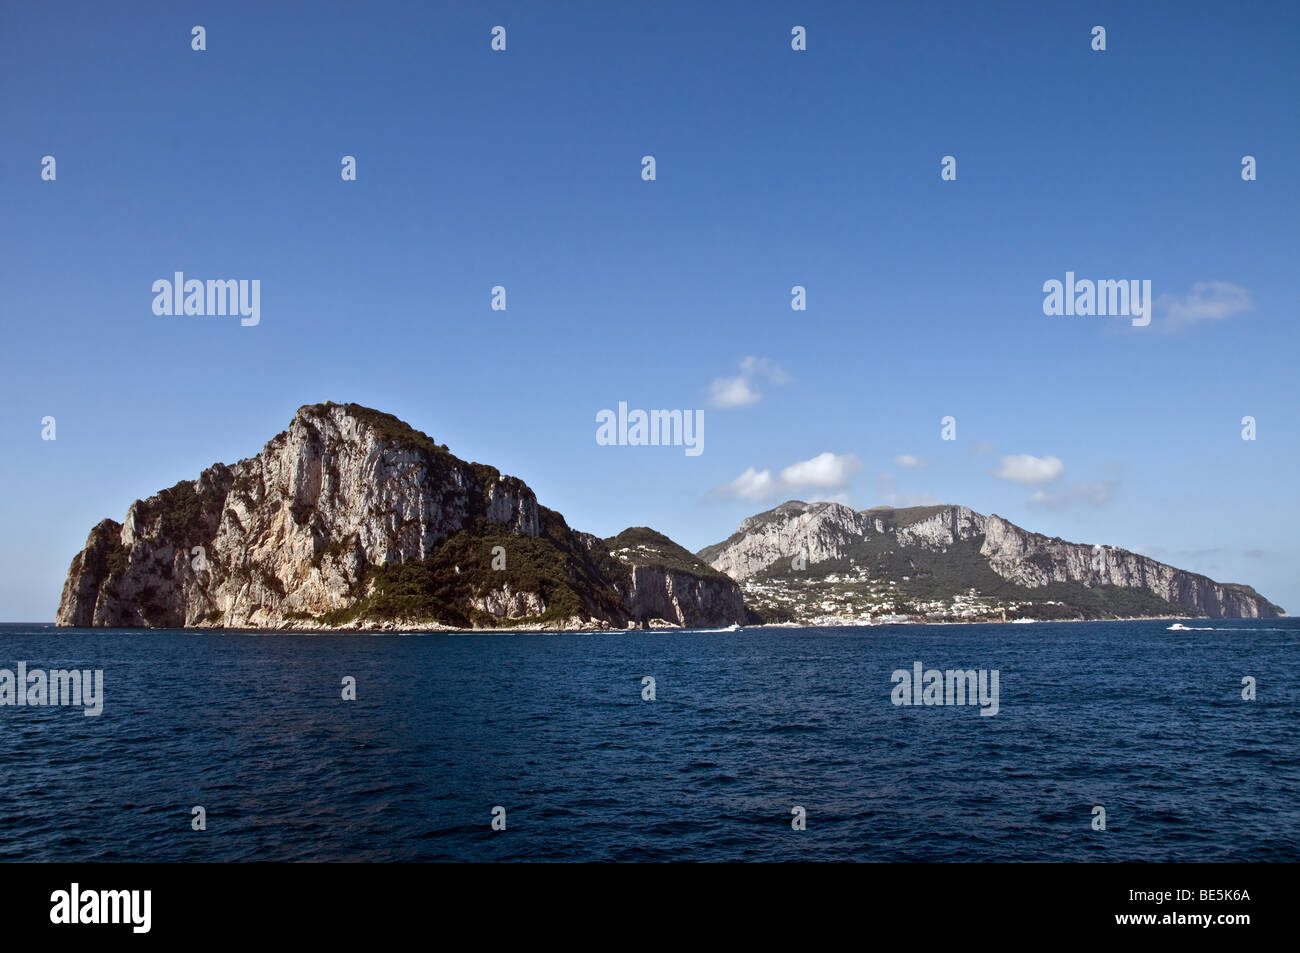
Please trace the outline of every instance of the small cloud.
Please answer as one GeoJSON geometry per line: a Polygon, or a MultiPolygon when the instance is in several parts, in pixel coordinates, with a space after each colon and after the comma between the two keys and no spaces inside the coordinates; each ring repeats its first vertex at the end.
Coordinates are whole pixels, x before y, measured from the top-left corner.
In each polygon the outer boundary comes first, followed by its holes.
{"type": "Polygon", "coordinates": [[[1260,549],[1251,549],[1243,552],[1243,557],[1250,559],[1263,559],[1266,555],[1264,551],[1260,549]]]}
{"type": "Polygon", "coordinates": [[[752,405],[763,397],[757,386],[760,381],[780,386],[788,382],[791,377],[771,359],[754,356],[746,356],[739,361],[740,375],[733,377],[716,378],[709,387],[709,401],[715,408],[726,409],[752,405]]]}
{"type": "Polygon", "coordinates": [[[824,452],[811,459],[794,464],[782,470],[780,476],[783,484],[792,489],[804,487],[811,487],[819,489],[840,489],[847,485],[853,473],[862,468],[861,464],[853,454],[837,455],[830,452],[824,452]]]}
{"type": "Polygon", "coordinates": [[[996,449],[996,445],[990,441],[981,440],[973,442],[972,449],[975,454],[984,455],[991,453],[996,449]]]}
{"type": "Polygon", "coordinates": [[[1249,291],[1243,287],[1226,282],[1194,282],[1191,292],[1181,297],[1167,294],[1161,295],[1156,302],[1156,309],[1164,314],[1162,327],[1168,330],[1174,330],[1200,323],[1220,321],[1255,309],[1249,291]]]}
{"type": "Polygon", "coordinates": [[[743,377],[716,379],[711,383],[709,400],[712,406],[723,409],[746,406],[757,402],[761,398],[760,394],[751,387],[749,381],[743,377]]]}
{"type": "Polygon", "coordinates": [[[736,479],[710,492],[707,499],[740,499],[756,501],[772,494],[775,489],[775,483],[769,470],[756,471],[752,466],[736,479]]]}
{"type": "Polygon", "coordinates": [[[904,468],[920,468],[926,466],[926,461],[914,456],[905,454],[894,457],[895,464],[904,468]]]}
{"type": "Polygon", "coordinates": [[[1002,479],[1010,480],[1025,486],[1033,486],[1045,484],[1055,481],[1064,473],[1064,463],[1054,456],[1041,458],[1028,454],[1008,455],[1002,458],[1000,467],[993,474],[1002,479]]]}
{"type": "Polygon", "coordinates": [[[854,455],[825,452],[808,460],[795,463],[785,468],[775,478],[769,469],[757,470],[751,467],[731,482],[715,488],[706,495],[706,500],[740,499],[754,501],[791,493],[808,495],[814,500],[844,501],[844,494],[834,492],[846,489],[854,473],[861,469],[861,463],[854,455]]]}
{"type": "Polygon", "coordinates": [[[1112,497],[1119,482],[1113,481],[1091,481],[1079,482],[1059,491],[1036,490],[1029,498],[1028,503],[1054,509],[1061,509],[1069,505],[1078,504],[1093,506],[1104,506],[1112,497]]]}

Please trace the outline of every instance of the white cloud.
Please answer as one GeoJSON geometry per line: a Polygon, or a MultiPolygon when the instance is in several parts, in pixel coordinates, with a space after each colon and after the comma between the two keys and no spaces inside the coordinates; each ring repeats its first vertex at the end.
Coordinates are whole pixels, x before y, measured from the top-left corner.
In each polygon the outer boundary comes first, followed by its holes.
{"type": "Polygon", "coordinates": [[[840,489],[847,485],[852,474],[861,468],[861,464],[853,454],[839,455],[829,452],[824,452],[811,459],[794,464],[782,470],[780,475],[782,483],[792,489],[807,487],[822,489],[840,489]]]}
{"type": "Polygon", "coordinates": [[[730,378],[714,380],[710,387],[709,403],[713,406],[719,408],[729,408],[745,406],[755,403],[761,398],[760,394],[751,387],[749,381],[743,377],[730,378]]]}
{"type": "Polygon", "coordinates": [[[914,456],[905,454],[895,457],[894,461],[898,466],[906,468],[918,468],[926,466],[926,461],[914,456]]]}
{"type": "Polygon", "coordinates": [[[756,471],[752,466],[737,478],[729,483],[715,489],[710,495],[715,498],[743,499],[752,501],[761,499],[771,494],[774,489],[774,481],[769,470],[756,471]]]}
{"type": "Polygon", "coordinates": [[[711,500],[726,499],[739,499],[755,501],[783,494],[797,494],[809,491],[812,500],[844,500],[843,494],[835,493],[847,487],[854,473],[861,469],[861,462],[852,454],[837,455],[828,451],[808,460],[795,463],[783,469],[776,478],[768,469],[758,470],[750,467],[736,479],[711,491],[706,498],[711,500]]]}
{"type": "Polygon", "coordinates": [[[1226,282],[1194,282],[1191,292],[1181,297],[1165,294],[1157,298],[1156,307],[1164,313],[1163,327],[1170,330],[1208,321],[1220,321],[1254,309],[1250,294],[1246,288],[1226,282]]]}
{"type": "Polygon", "coordinates": [[[753,356],[746,356],[741,360],[740,365],[742,374],[748,377],[763,377],[775,384],[781,385],[789,382],[790,378],[789,374],[775,362],[768,358],[753,356]]]}
{"type": "Polygon", "coordinates": [[[757,402],[763,397],[757,386],[760,381],[780,386],[788,382],[791,378],[782,368],[769,358],[754,356],[746,356],[739,361],[740,375],[733,377],[716,378],[709,387],[709,400],[712,406],[723,409],[747,406],[757,402]]]}
{"type": "Polygon", "coordinates": [[[1000,467],[993,472],[997,477],[1013,481],[1026,486],[1034,486],[1049,483],[1059,478],[1065,471],[1064,463],[1054,456],[1041,458],[1029,454],[1008,455],[1002,458],[1000,467]]]}

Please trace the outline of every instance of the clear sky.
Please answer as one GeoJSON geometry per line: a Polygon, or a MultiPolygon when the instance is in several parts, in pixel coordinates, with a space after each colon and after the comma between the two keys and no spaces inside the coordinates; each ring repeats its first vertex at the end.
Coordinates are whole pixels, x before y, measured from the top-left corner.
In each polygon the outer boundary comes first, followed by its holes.
{"type": "Polygon", "coordinates": [[[319,3],[5,3],[0,4],[0,446],[0,620],[52,620],[66,568],[94,523],[214,462],[253,456],[305,402],[354,401],[399,415],[457,453],[521,477],[574,527],[603,535],[648,524],[694,550],[728,536],[742,518],[789,498],[834,498],[856,505],[957,502],[1064,539],[1129,547],[1223,581],[1248,582],[1293,613],[1300,610],[1296,351],[1300,4],[1278,3],[319,3]],[[1077,278],[1150,280],[1157,306],[1147,328],[1122,317],[1045,316],[1043,283],[1077,278]],[[153,282],[174,274],[261,281],[260,320],[153,314],[153,282]],[[631,408],[704,410],[704,449],[597,445],[595,415],[623,401],[631,408]],[[507,288],[506,311],[490,309],[492,286],[507,288]],[[807,311],[791,310],[793,286],[807,288],[807,311]],[[341,180],[342,156],[356,157],[357,180],[341,180]],[[493,26],[506,26],[506,51],[491,51],[493,26]],[[940,180],[941,157],[956,158],[956,180],[940,180]],[[206,51],[191,50],[192,26],[206,27],[206,51]],[[793,26],[807,28],[807,50],[791,50],[793,26]],[[1244,155],[1256,157],[1257,181],[1242,181],[1244,155]],[[956,418],[956,440],[941,440],[941,417],[956,418]],[[656,157],[656,180],[642,180],[642,156],[656,157]],[[1093,26],[1106,27],[1106,51],[1092,50],[1093,26]],[[1241,439],[1245,415],[1256,418],[1257,440],[1241,439]],[[56,440],[42,440],[43,417],[56,418],[56,440]],[[45,155],[56,157],[56,179],[42,180],[45,155]]]}

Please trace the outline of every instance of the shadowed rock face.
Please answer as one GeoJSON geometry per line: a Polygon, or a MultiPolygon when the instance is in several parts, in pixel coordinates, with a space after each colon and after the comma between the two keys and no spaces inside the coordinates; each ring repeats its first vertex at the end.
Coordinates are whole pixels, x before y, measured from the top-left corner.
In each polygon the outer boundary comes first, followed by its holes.
{"type": "Polygon", "coordinates": [[[719,626],[743,621],[743,606],[735,583],[700,566],[700,579],[688,571],[636,577],[637,560],[614,560],[600,539],[570,530],[559,515],[544,509],[524,482],[481,464],[467,463],[392,416],[354,405],[323,404],[301,407],[287,430],[271,440],[258,455],[230,466],[215,464],[198,477],[131,505],[122,524],[107,519],[96,526],[70,567],[55,621],[62,626],[135,626],[326,627],[363,608],[346,623],[363,627],[424,624],[460,627],[536,621],[554,627],[618,627],[648,618],[647,612],[671,622],[719,626]],[[474,542],[490,535],[509,571],[492,573],[492,547],[474,542]],[[425,567],[415,583],[397,572],[409,563],[425,567]]]}
{"type": "Polygon", "coordinates": [[[630,600],[634,620],[641,622],[657,619],[687,627],[696,627],[745,622],[746,614],[741,593],[734,583],[728,586],[711,577],[705,577],[656,565],[632,566],[632,592],[630,600]]]}
{"type": "Polygon", "coordinates": [[[841,504],[792,501],[744,520],[731,538],[701,550],[698,555],[711,566],[742,582],[801,554],[809,566],[849,556],[867,542],[886,543],[904,552],[911,548],[942,554],[968,540],[992,571],[1002,579],[1031,591],[1055,584],[1078,584],[1088,588],[1106,586],[1145,590],[1175,608],[1210,617],[1274,617],[1285,613],[1249,586],[1219,583],[1199,574],[1187,572],[1120,548],[1071,543],[1027,531],[995,515],[985,516],[963,506],[939,506],[855,511],[841,504]]]}

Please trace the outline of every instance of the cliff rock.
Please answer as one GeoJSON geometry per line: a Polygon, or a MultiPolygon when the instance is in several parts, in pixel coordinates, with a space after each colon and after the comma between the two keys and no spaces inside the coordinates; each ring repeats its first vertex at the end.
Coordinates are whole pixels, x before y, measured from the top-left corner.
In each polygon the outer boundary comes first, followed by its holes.
{"type": "Polygon", "coordinates": [[[121,525],[106,519],[93,528],[82,551],[72,560],[55,621],[60,626],[302,628],[471,628],[507,624],[556,628],[619,628],[657,617],[676,624],[725,625],[745,621],[743,602],[735,583],[675,547],[696,564],[668,570],[649,560],[615,559],[601,539],[570,529],[559,514],[540,506],[529,486],[484,464],[468,463],[396,418],[358,405],[326,403],[301,407],[286,430],[268,442],[259,454],[231,465],[215,464],[198,476],[131,505],[121,525]]]}

